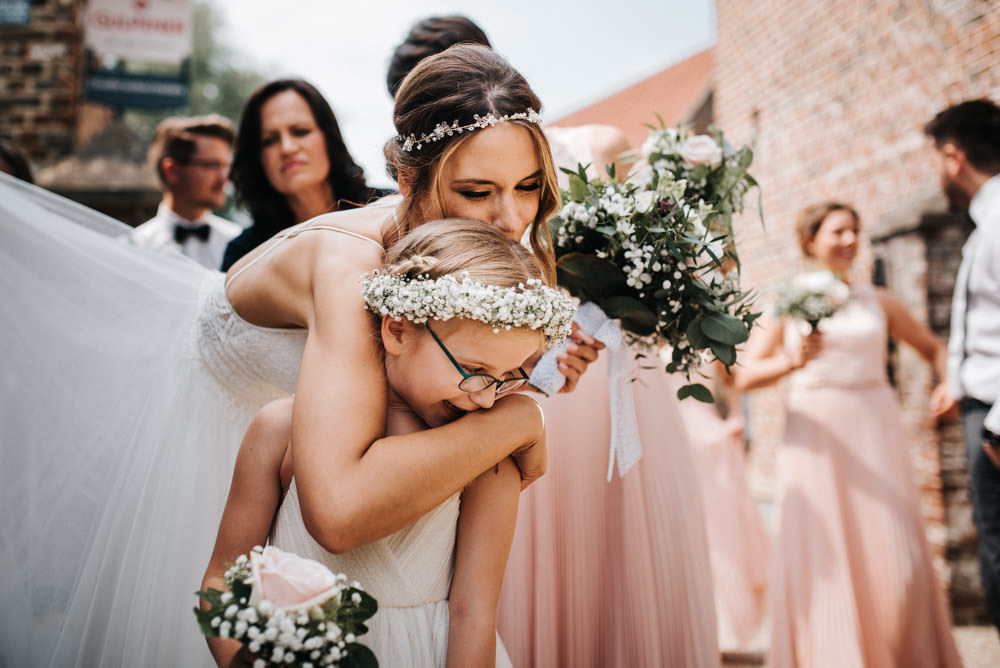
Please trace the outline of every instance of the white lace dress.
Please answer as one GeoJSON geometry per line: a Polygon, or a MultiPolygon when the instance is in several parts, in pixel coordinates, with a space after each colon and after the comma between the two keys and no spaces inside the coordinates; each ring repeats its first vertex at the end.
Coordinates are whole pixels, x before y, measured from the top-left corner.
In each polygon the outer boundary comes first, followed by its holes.
{"type": "MultiPolygon", "coordinates": [[[[335,573],[344,573],[352,580],[358,581],[378,602],[378,611],[368,623],[369,632],[359,638],[359,642],[372,649],[382,668],[443,668],[446,663],[449,618],[448,605],[460,496],[456,494],[409,526],[389,536],[338,555],[328,552],[313,539],[304,526],[294,480],[278,512],[270,540],[276,547],[325,564],[335,573]]],[[[503,668],[511,665],[498,635],[496,667],[503,668]]]]}
{"type": "Polygon", "coordinates": [[[165,255],[130,245],[128,227],[78,205],[0,174],[0,509],[0,666],[186,666],[213,665],[192,611],[218,527],[238,446],[253,413],[265,402],[294,390],[305,339],[305,331],[261,328],[240,319],[226,299],[222,275],[179,255],[165,255]]]}

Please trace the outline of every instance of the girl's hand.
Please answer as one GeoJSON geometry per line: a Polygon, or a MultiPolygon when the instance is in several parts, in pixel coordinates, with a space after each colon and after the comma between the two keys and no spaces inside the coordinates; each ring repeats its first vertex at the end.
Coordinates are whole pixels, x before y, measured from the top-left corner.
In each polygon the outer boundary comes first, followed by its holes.
{"type": "Polygon", "coordinates": [[[958,419],[958,403],[948,387],[947,383],[943,382],[937,385],[933,390],[930,397],[929,407],[932,417],[940,421],[952,421],[958,419]]]}
{"type": "Polygon", "coordinates": [[[588,334],[573,322],[573,330],[570,336],[570,342],[566,350],[557,356],[559,370],[567,379],[560,392],[572,392],[589,365],[598,359],[598,352],[606,346],[588,334]]]}

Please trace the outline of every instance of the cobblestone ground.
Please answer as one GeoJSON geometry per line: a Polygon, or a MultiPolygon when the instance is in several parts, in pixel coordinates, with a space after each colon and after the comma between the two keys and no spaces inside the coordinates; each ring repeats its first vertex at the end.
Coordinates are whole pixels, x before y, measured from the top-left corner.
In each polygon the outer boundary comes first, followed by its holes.
{"type": "MultiPolygon", "coordinates": [[[[1000,664],[1000,641],[994,628],[983,626],[964,626],[954,628],[954,635],[963,660],[964,668],[997,668],[1000,664]]],[[[723,667],[728,668],[747,668],[755,666],[763,666],[763,654],[748,654],[738,655],[732,654],[724,656],[723,667]]]]}

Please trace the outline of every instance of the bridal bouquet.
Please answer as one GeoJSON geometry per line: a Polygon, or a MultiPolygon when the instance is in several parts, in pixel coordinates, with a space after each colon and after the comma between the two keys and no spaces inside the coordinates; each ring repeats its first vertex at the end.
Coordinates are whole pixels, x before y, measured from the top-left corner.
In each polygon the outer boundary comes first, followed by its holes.
{"type": "MultiPolygon", "coordinates": [[[[642,149],[641,166],[622,182],[588,179],[584,168],[569,173],[569,191],[563,193],[564,207],[549,223],[554,242],[559,282],[581,300],[594,302],[609,317],[618,320],[638,358],[648,356],[654,346],[667,345],[673,350],[665,371],[686,373],[687,378],[706,362],[717,359],[728,367],[736,362],[736,346],[747,340],[751,325],[760,314],[753,312],[749,293],[739,288],[737,255],[733,244],[732,215],[742,210],[744,194],[757,183],[747,172],[753,154],[747,146],[734,151],[716,128],[712,136],[695,135],[687,128],[653,128],[642,149]]],[[[678,398],[692,397],[712,402],[711,392],[701,383],[689,383],[678,390],[678,398]]]]}
{"type": "Polygon", "coordinates": [[[312,666],[348,666],[362,668],[377,668],[378,663],[369,648],[356,642],[357,636],[368,631],[363,622],[376,612],[378,603],[355,583],[348,585],[345,575],[336,575],[320,563],[269,546],[255,548],[248,557],[242,554],[225,573],[226,591],[210,589],[196,593],[211,605],[208,609],[194,608],[202,633],[208,637],[235,638],[258,658],[254,666],[280,665],[306,668],[312,666]]]}
{"type": "Polygon", "coordinates": [[[785,281],[779,289],[779,294],[775,306],[775,314],[780,317],[787,315],[807,322],[815,332],[820,320],[831,316],[843,307],[849,299],[850,293],[848,286],[827,269],[800,274],[785,281]]]}

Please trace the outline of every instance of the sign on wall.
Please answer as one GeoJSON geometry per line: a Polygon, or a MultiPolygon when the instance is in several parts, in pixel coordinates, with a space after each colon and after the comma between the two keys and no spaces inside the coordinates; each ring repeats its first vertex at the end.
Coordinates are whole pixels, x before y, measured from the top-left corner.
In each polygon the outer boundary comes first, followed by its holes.
{"type": "Polygon", "coordinates": [[[182,107],[188,102],[188,75],[192,44],[192,14],[189,0],[88,0],[84,21],[87,74],[85,84],[85,96],[89,99],[114,106],[153,109],[182,107]]]}

